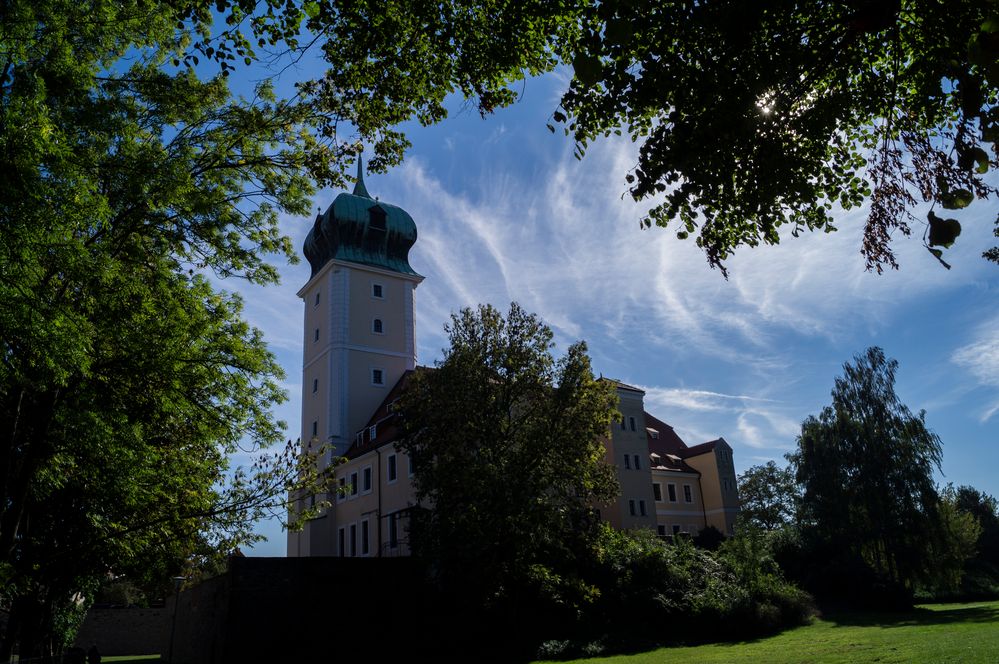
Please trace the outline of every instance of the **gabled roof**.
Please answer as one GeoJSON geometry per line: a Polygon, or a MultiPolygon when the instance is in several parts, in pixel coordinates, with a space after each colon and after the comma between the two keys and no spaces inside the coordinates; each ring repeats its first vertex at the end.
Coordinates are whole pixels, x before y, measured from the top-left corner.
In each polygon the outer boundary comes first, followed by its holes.
{"type": "Polygon", "coordinates": [[[644,411],[645,425],[647,432],[647,439],[650,452],[654,452],[662,456],[669,454],[678,454],[682,450],[686,450],[687,446],[684,442],[676,433],[671,426],[648,413],[644,411]],[[658,433],[658,438],[653,438],[652,433],[647,430],[652,429],[658,433]]]}
{"type": "Polygon", "coordinates": [[[708,453],[713,451],[721,439],[707,442],[683,450],[679,456],[684,459],[693,457],[708,453]]]}
{"type": "Polygon", "coordinates": [[[419,367],[415,370],[407,370],[390,390],[383,401],[372,415],[363,429],[355,434],[355,438],[345,453],[347,459],[352,459],[397,440],[400,432],[398,415],[392,407],[402,394],[412,375],[417,371],[426,370],[426,367],[419,367]],[[375,435],[372,439],[370,433],[373,426],[375,430],[375,435]]]}
{"type": "Polygon", "coordinates": [[[651,470],[692,473],[700,476],[700,472],[690,466],[678,456],[674,454],[669,454],[661,455],[655,452],[650,452],[650,466],[651,470]]]}
{"type": "Polygon", "coordinates": [[[636,392],[644,395],[645,394],[644,390],[624,383],[618,380],[611,378],[601,376],[598,380],[606,381],[611,383],[618,389],[636,392]]]}

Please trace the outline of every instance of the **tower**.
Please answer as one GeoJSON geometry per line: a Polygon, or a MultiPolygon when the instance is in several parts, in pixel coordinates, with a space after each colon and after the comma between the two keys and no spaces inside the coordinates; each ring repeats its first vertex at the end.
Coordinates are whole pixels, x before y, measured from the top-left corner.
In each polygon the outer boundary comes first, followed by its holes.
{"type": "MultiPolygon", "coordinates": [[[[311,277],[298,293],[304,304],[302,444],[314,439],[329,444],[330,450],[320,461],[320,470],[329,464],[332,457],[342,455],[405,371],[415,368],[415,289],[424,278],[410,267],[407,254],[417,239],[417,228],[411,216],[399,207],[372,198],[366,189],[360,159],[354,192],[339,194],[325,212],[318,216],[304,243],[304,253],[311,266],[311,277]]],[[[310,522],[302,533],[289,533],[288,556],[328,555],[332,552],[335,512],[310,522]]]]}

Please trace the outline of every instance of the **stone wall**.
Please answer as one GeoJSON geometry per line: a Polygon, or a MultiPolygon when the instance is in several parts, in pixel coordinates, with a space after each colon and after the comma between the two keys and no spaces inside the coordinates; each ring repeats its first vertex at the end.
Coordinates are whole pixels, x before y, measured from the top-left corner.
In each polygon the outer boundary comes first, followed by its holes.
{"type": "MultiPolygon", "coordinates": [[[[350,656],[377,660],[391,653],[413,656],[424,647],[419,643],[428,632],[424,621],[435,612],[429,610],[421,567],[410,558],[231,558],[229,572],[180,594],[173,645],[173,661],[178,664],[218,664],[256,662],[321,662],[350,656]]],[[[168,642],[161,651],[166,660],[170,651],[168,642]]]]}
{"type": "Polygon", "coordinates": [[[169,611],[164,608],[96,608],[89,611],[76,637],[75,645],[87,649],[95,643],[102,655],[140,655],[161,653],[160,649],[166,636],[165,631],[169,626],[169,611]]]}

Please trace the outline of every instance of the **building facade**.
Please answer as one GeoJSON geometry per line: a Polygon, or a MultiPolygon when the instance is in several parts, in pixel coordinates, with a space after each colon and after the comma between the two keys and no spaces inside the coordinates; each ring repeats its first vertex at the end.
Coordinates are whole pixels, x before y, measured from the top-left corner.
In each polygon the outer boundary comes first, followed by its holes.
{"type": "MultiPolygon", "coordinates": [[[[340,194],[323,214],[318,216],[305,241],[304,252],[312,268],[311,277],[298,293],[304,304],[302,439],[306,444],[328,443],[328,451],[319,462],[321,470],[333,472],[338,492],[330,497],[333,505],[299,531],[288,533],[288,556],[408,556],[408,513],[415,504],[412,469],[405,454],[394,447],[398,437],[392,405],[405,387],[407,375],[416,368],[415,321],[415,289],[424,279],[410,267],[407,254],[417,239],[416,224],[405,210],[370,197],[359,168],[354,192],[340,194]],[[333,458],[345,460],[333,468],[333,458]]],[[[689,448],[668,425],[645,412],[643,390],[614,381],[622,419],[611,427],[605,440],[606,462],[614,467],[622,492],[614,503],[596,506],[602,518],[618,529],[647,528],[667,537],[681,532],[695,534],[709,525],[731,535],[738,506],[731,447],[722,438],[689,448]]]]}

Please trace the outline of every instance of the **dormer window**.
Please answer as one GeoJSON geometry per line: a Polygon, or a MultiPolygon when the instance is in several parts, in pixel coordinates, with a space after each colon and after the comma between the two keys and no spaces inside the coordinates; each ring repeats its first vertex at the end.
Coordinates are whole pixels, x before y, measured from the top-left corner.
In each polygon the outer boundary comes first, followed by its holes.
{"type": "Polygon", "coordinates": [[[387,231],[386,218],[386,212],[378,205],[369,208],[369,229],[380,231],[387,231]]]}

